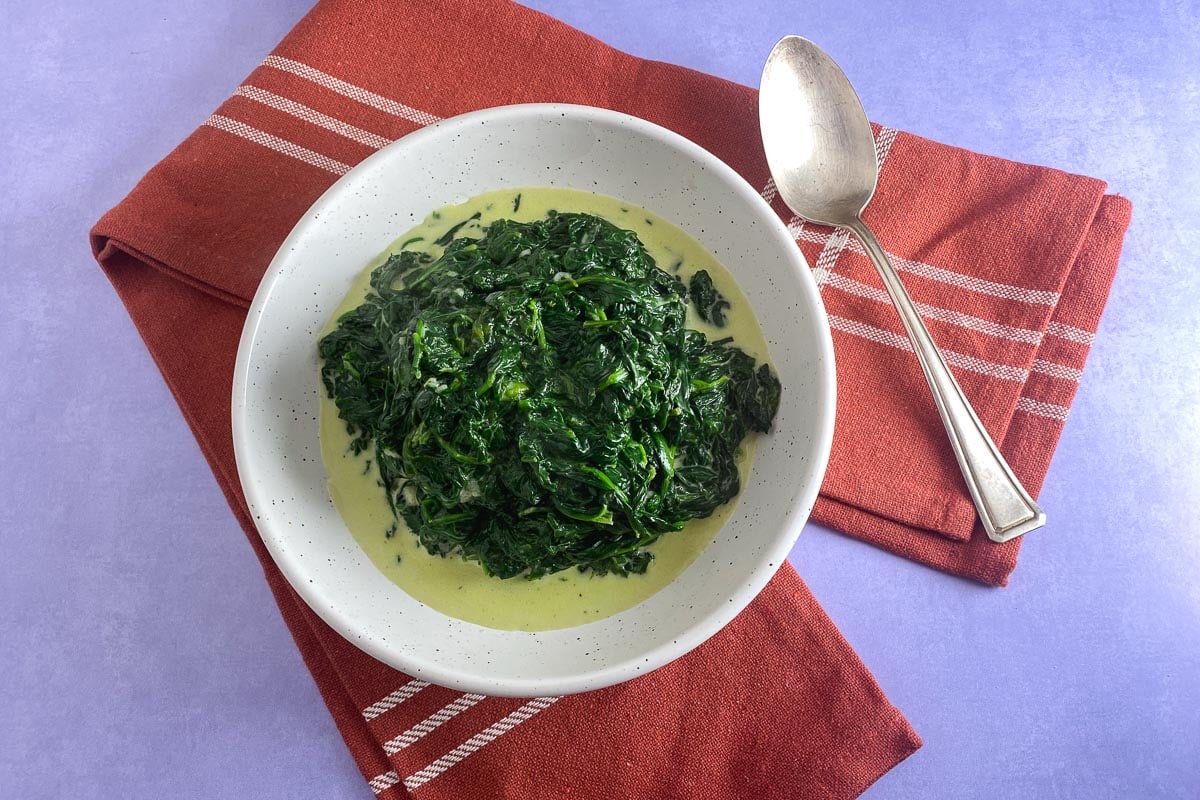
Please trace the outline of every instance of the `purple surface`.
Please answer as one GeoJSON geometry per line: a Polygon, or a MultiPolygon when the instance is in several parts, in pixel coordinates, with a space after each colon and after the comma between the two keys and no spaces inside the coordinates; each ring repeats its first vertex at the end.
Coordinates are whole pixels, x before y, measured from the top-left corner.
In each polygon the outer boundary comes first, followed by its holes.
{"type": "MultiPolygon", "coordinates": [[[[861,4],[767,0],[741,8],[716,0],[657,3],[536,0],[533,4],[625,50],[754,84],[769,47],[784,33],[801,33],[824,45],[850,74],[874,120],[964,147],[1105,178],[1136,205],[1121,269],[1042,498],[1052,523],[1029,537],[1010,589],[990,590],[936,573],[811,525],[794,553],[795,564],[895,703],[924,737],[925,747],[868,791],[868,798],[1200,797],[1200,328],[1200,223],[1200,15],[1189,2],[1130,4],[1011,2],[954,6],[907,0],[861,4]]],[[[0,70],[7,88],[0,135],[0,237],[8,259],[0,274],[0,792],[2,798],[370,797],[272,603],[260,570],[146,350],[86,248],[87,228],[217,105],[307,9],[303,1],[68,2],[6,5],[0,30],[0,70]]]]}

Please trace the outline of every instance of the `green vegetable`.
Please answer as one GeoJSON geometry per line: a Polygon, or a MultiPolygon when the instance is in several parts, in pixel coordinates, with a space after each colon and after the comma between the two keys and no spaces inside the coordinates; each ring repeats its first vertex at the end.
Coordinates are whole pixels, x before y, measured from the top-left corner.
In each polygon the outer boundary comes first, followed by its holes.
{"type": "Polygon", "coordinates": [[[458,223],[450,228],[441,236],[433,243],[440,246],[446,246],[452,241],[455,235],[459,230],[473,221],[480,218],[482,212],[477,212],[469,218],[458,223]]]}
{"type": "Polygon", "coordinates": [[[625,574],[645,572],[651,556],[644,547],[691,519],[708,515],[739,492],[736,454],[748,431],[768,432],[781,396],[777,378],[726,339],[714,342],[685,326],[685,288],[679,279],[658,268],[635,235],[593,215],[553,213],[533,223],[493,222],[479,239],[454,238],[440,257],[403,250],[373,272],[369,297],[319,342],[323,381],[351,435],[354,453],[372,451],[389,501],[430,553],[475,559],[490,575],[538,577],[568,568],[625,574]]]}
{"type": "Polygon", "coordinates": [[[700,270],[693,274],[688,285],[688,291],[691,302],[702,320],[718,327],[724,327],[726,323],[725,312],[731,308],[731,303],[715,289],[710,276],[706,270],[700,270]]]}

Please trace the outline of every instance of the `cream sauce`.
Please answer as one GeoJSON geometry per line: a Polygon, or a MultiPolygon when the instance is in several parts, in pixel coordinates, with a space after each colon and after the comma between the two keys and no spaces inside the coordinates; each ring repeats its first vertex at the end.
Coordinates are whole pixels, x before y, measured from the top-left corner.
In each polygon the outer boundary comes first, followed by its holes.
{"type": "MultiPolygon", "coordinates": [[[[349,450],[350,438],[332,400],[322,391],[320,414],[321,450],[332,498],[347,527],[369,558],[384,574],[414,598],[447,615],[496,629],[537,631],[569,627],[597,620],[630,608],[665,587],[691,563],[717,534],[737,503],[737,497],[714,512],[710,517],[691,521],[682,531],[666,534],[648,548],[655,555],[645,575],[599,576],[571,569],[536,580],[517,578],[503,580],[487,576],[478,564],[456,557],[429,556],[402,520],[393,518],[370,452],[355,456],[349,450]]],[[[688,325],[714,339],[732,336],[739,347],[761,362],[768,356],[766,343],[748,303],[732,276],[711,254],[679,228],[652,213],[615,198],[575,190],[552,188],[524,188],[486,193],[463,204],[438,209],[372,261],[354,283],[322,334],[334,328],[338,317],[362,303],[368,291],[370,271],[404,246],[439,255],[442,248],[431,244],[453,226],[480,211],[481,218],[461,227],[455,236],[480,236],[489,222],[504,218],[520,221],[543,219],[550,210],[591,213],[636,233],[661,268],[677,273],[685,282],[696,270],[707,269],[716,288],[733,304],[722,329],[704,323],[688,311],[688,325]]],[[[751,434],[743,443],[738,466],[745,484],[758,435],[751,434]]]]}

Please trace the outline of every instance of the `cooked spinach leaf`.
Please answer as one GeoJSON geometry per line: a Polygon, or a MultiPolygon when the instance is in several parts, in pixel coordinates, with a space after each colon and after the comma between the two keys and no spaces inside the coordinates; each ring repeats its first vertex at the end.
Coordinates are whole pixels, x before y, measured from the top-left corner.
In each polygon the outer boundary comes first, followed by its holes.
{"type": "Polygon", "coordinates": [[[470,217],[458,223],[447,230],[442,236],[435,240],[434,244],[441,246],[448,245],[453,239],[455,235],[459,230],[473,221],[478,220],[481,216],[481,212],[477,211],[470,217]]]}
{"type": "Polygon", "coordinates": [[[724,327],[726,323],[726,316],[725,312],[731,308],[731,304],[715,287],[712,282],[711,277],[706,270],[700,270],[693,274],[689,282],[688,289],[689,298],[701,319],[712,324],[717,327],[724,327]]]}
{"type": "Polygon", "coordinates": [[[771,371],[725,339],[714,342],[685,326],[685,288],[679,279],[658,268],[635,234],[592,215],[553,212],[545,219],[529,223],[496,220],[479,239],[442,237],[449,243],[441,256],[400,251],[373,272],[366,302],[345,315],[319,343],[322,381],[348,428],[354,453],[372,452],[393,512],[404,519],[429,553],[475,559],[490,575],[538,577],[574,566],[599,573],[643,573],[652,557],[644,547],[693,518],[707,516],[739,492],[736,454],[748,431],[768,432],[778,406],[781,386],[771,371]]]}

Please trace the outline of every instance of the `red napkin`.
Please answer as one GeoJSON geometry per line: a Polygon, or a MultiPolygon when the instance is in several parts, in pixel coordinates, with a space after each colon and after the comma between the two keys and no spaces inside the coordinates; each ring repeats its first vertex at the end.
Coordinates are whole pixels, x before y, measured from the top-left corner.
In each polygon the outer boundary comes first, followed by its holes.
{"type": "MultiPolygon", "coordinates": [[[[299,601],[266,554],[245,508],[234,467],[228,409],[234,357],[246,309],[270,258],[295,221],[335,178],[383,144],[439,118],[505,102],[562,101],[605,106],[657,122],[698,142],[738,169],[790,221],[774,194],[758,141],[754,91],[712,77],[624,55],[542,14],[497,0],[376,4],[362,0],[326,0],[314,9],[214,115],[150,173],[93,231],[93,248],[153,354],[259,557],[287,622],[348,744],[377,795],[425,798],[518,797],[853,797],[920,744],[788,565],[755,602],[717,637],[678,662],[630,683],[581,696],[523,701],[480,697],[424,685],[377,663],[334,634],[299,601]]],[[[897,261],[972,401],[1028,487],[1041,485],[1113,274],[1130,207],[1091,179],[990,159],[881,128],[882,182],[868,219],[897,261]]],[[[846,532],[941,568],[999,584],[1014,566],[1017,544],[998,547],[982,540],[917,366],[863,256],[838,233],[795,223],[797,236],[823,283],[839,358],[839,421],[831,469],[814,517],[846,532]]]]}

